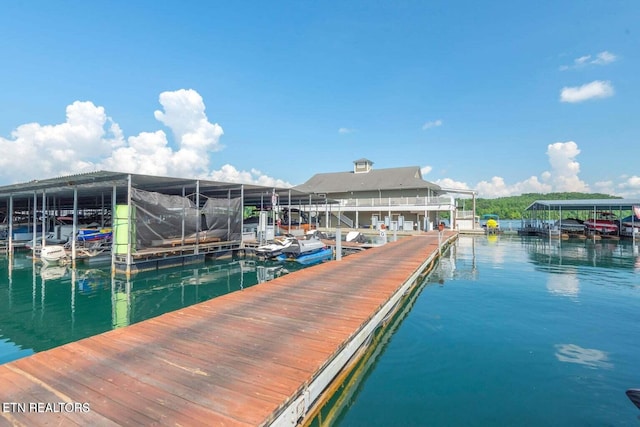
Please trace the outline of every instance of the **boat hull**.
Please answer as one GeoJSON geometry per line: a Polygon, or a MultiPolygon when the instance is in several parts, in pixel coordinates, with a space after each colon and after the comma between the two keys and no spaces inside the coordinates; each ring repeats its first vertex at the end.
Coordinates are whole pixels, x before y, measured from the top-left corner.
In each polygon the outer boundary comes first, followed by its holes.
{"type": "Polygon", "coordinates": [[[329,248],[323,248],[312,252],[308,252],[294,257],[288,257],[287,254],[283,254],[279,255],[276,259],[280,261],[293,261],[303,265],[309,265],[318,263],[332,259],[333,255],[333,251],[329,248]]]}
{"type": "Polygon", "coordinates": [[[282,254],[290,256],[297,257],[306,253],[314,252],[325,248],[326,246],[322,241],[316,238],[309,239],[296,239],[292,241],[290,245],[282,250],[282,254]]]}
{"type": "Polygon", "coordinates": [[[588,220],[584,222],[585,230],[592,231],[603,234],[612,234],[618,232],[618,226],[612,221],[588,220]]]}
{"type": "Polygon", "coordinates": [[[45,262],[51,263],[58,262],[66,257],[67,255],[66,251],[63,246],[57,245],[46,246],[41,248],[40,253],[40,258],[45,262]]]}

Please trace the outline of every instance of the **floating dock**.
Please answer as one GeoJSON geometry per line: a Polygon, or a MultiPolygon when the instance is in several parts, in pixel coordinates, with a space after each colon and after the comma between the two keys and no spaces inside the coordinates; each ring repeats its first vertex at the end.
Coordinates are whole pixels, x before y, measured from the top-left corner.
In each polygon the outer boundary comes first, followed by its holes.
{"type": "Polygon", "coordinates": [[[222,425],[231,426],[294,425],[314,411],[315,405],[328,398],[327,388],[341,371],[353,361],[372,335],[402,304],[403,298],[431,268],[442,247],[456,238],[456,232],[445,231],[404,238],[392,243],[287,275],[262,284],[229,294],[123,328],[114,330],[14,361],[0,366],[0,425],[42,426],[47,425],[222,425]]]}

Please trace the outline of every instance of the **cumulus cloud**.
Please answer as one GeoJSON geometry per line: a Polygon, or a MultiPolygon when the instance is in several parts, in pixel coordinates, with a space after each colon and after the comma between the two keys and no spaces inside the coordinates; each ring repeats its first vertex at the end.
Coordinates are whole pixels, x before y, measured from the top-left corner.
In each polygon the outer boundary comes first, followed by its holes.
{"type": "Polygon", "coordinates": [[[560,66],[560,70],[563,71],[581,68],[591,64],[594,65],[606,65],[616,61],[618,57],[614,54],[607,51],[603,51],[597,54],[593,59],[591,54],[585,55],[575,59],[574,60],[572,65],[564,65],[560,66]]]}
{"type": "Polygon", "coordinates": [[[551,167],[551,171],[546,175],[552,186],[554,191],[563,192],[586,192],[590,191],[588,185],[581,180],[578,176],[580,169],[580,165],[575,159],[580,153],[578,146],[573,140],[566,142],[558,142],[548,145],[547,154],[551,167]]]}
{"type": "Polygon", "coordinates": [[[432,168],[431,166],[425,166],[420,169],[423,176],[426,175],[431,172],[432,168]]]}
{"type": "Polygon", "coordinates": [[[582,102],[591,99],[610,97],[614,95],[614,89],[610,81],[594,81],[578,87],[565,87],[561,90],[560,99],[561,102],[574,103],[582,102]]]}
{"type": "MultiPolygon", "coordinates": [[[[495,176],[488,180],[482,180],[472,187],[463,182],[458,182],[448,178],[436,180],[435,183],[445,188],[468,189],[472,188],[477,191],[479,197],[486,198],[506,197],[526,193],[573,192],[590,192],[589,186],[579,178],[580,166],[576,159],[580,152],[577,144],[573,141],[552,143],[547,146],[547,153],[550,169],[541,173],[539,177],[534,175],[526,179],[509,185],[503,177],[495,176]]],[[[625,192],[630,195],[640,193],[640,177],[634,176],[626,179],[623,183],[617,186],[617,191],[613,191],[614,183],[599,183],[599,189],[606,189],[605,193],[612,194],[619,194],[625,192]]]]}
{"type": "Polygon", "coordinates": [[[471,189],[467,183],[456,181],[450,178],[442,178],[444,179],[439,179],[435,181],[434,182],[438,185],[443,188],[456,189],[460,189],[467,190],[471,189]]]}
{"type": "Polygon", "coordinates": [[[33,179],[105,170],[146,174],[215,179],[222,181],[242,182],[258,184],[291,186],[282,180],[270,177],[257,171],[239,171],[229,164],[217,171],[211,171],[211,154],[223,149],[220,139],[224,132],[220,125],[210,122],[205,112],[205,105],[201,96],[193,89],[162,92],[158,98],[162,109],[155,111],[154,117],[169,129],[173,137],[173,145],[164,130],[155,130],[141,133],[125,138],[123,131],[115,121],[106,115],[104,108],[89,101],[77,101],[67,107],[65,123],[51,125],[43,125],[36,123],[21,125],[12,132],[10,139],[0,138],[0,149],[4,154],[0,158],[0,181],[19,182],[33,179]]]}
{"type": "Polygon", "coordinates": [[[422,129],[425,130],[432,128],[441,126],[443,123],[444,122],[440,119],[438,119],[434,121],[429,121],[423,124],[422,129]]]}
{"type": "Polygon", "coordinates": [[[106,115],[103,107],[99,107],[90,102],[77,101],[66,107],[66,122],[55,125],[42,125],[35,123],[21,125],[12,132],[10,139],[0,138],[0,150],[3,154],[0,159],[0,179],[15,181],[24,181],[39,177],[47,177],[92,171],[99,160],[125,144],[121,128],[106,115]]]}
{"type": "Polygon", "coordinates": [[[516,184],[507,185],[502,177],[495,176],[489,181],[481,181],[476,185],[476,189],[480,197],[489,198],[504,197],[526,193],[547,193],[553,190],[551,185],[540,182],[537,177],[533,176],[523,181],[515,183],[516,184]]]}
{"type": "Polygon", "coordinates": [[[640,194],[640,176],[635,175],[630,177],[626,177],[624,181],[618,184],[616,193],[617,193],[624,197],[638,197],[640,194]]]}
{"type": "Polygon", "coordinates": [[[288,182],[280,179],[274,178],[264,174],[255,168],[250,171],[240,171],[230,164],[224,164],[220,170],[213,171],[204,178],[209,180],[218,181],[242,183],[252,183],[266,186],[289,187],[293,186],[288,182]]]}

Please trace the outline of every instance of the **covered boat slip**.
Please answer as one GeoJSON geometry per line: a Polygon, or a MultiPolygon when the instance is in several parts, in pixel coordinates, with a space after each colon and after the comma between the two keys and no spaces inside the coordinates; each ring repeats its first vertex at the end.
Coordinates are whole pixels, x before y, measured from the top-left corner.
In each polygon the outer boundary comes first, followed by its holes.
{"type": "Polygon", "coordinates": [[[409,237],[335,261],[294,272],[271,281],[135,324],[53,349],[0,366],[0,402],[25,403],[24,409],[13,407],[0,413],[0,425],[226,425],[249,426],[269,425],[290,426],[313,413],[315,406],[330,397],[326,391],[345,366],[349,366],[368,339],[402,304],[402,300],[429,270],[440,253],[439,240],[447,244],[458,236],[455,232],[445,231],[441,239],[437,232],[409,237]],[[62,411],[46,411],[47,404],[63,405],[62,411]]]}
{"type": "Polygon", "coordinates": [[[640,238],[640,199],[582,199],[578,200],[538,200],[532,203],[527,207],[523,221],[522,234],[533,234],[557,237],[567,234],[598,238],[606,237],[611,238],[626,237],[636,239],[640,238]]]}
{"type": "MultiPolygon", "coordinates": [[[[258,209],[272,209],[274,203],[289,207],[317,201],[313,196],[291,189],[193,179],[162,177],[101,171],[91,173],[29,182],[0,187],[0,213],[2,242],[11,255],[15,248],[29,244],[35,247],[53,238],[56,231],[60,234],[60,221],[64,219],[70,236],[78,236],[80,229],[90,224],[94,227],[109,227],[113,231],[105,245],[110,252],[113,269],[126,273],[200,261],[207,254],[217,254],[241,247],[245,207],[253,206],[258,209]],[[29,233],[17,234],[18,229],[29,233]]],[[[83,243],[77,238],[70,238],[66,245],[73,263],[81,257],[83,243]]]]}

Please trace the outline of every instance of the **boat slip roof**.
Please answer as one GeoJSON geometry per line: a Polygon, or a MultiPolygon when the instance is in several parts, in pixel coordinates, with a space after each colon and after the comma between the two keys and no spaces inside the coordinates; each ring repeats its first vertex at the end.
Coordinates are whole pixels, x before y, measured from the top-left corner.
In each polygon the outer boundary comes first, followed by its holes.
{"type": "Polygon", "coordinates": [[[640,206],[640,199],[577,199],[575,200],[537,200],[530,204],[526,209],[527,211],[540,210],[612,210],[630,210],[634,206],[640,206]]]}
{"type": "MultiPolygon", "coordinates": [[[[80,207],[100,206],[102,197],[110,198],[114,187],[116,188],[118,201],[126,203],[126,196],[129,176],[131,176],[132,187],[146,191],[172,195],[182,195],[183,191],[188,195],[195,193],[197,184],[200,194],[206,197],[226,198],[229,193],[233,197],[239,197],[241,191],[243,192],[245,205],[270,206],[272,192],[278,194],[280,205],[318,203],[320,198],[292,188],[272,187],[249,184],[217,181],[193,178],[166,177],[105,171],[87,173],[58,177],[0,186],[0,206],[5,205],[12,195],[17,209],[21,204],[33,198],[34,194],[39,195],[55,196],[59,201],[58,207],[63,209],[73,205],[73,190],[78,189],[78,202],[80,207]]],[[[324,198],[320,200],[324,203],[324,198]]]]}

